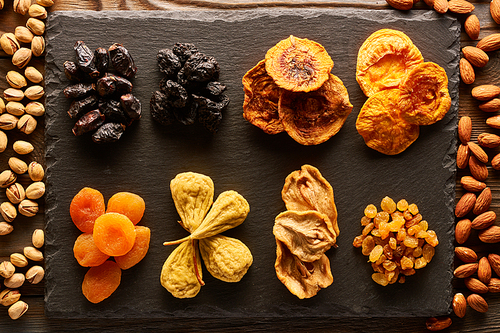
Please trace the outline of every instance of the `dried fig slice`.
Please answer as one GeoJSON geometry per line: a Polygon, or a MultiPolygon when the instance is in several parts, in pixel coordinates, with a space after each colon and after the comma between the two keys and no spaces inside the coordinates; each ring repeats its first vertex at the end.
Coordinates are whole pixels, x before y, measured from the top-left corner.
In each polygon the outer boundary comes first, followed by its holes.
{"type": "Polygon", "coordinates": [[[375,94],[368,99],[363,106],[358,116],[356,123],[356,128],[358,132],[363,138],[367,146],[384,154],[391,155],[399,154],[409,147],[419,136],[419,126],[411,124],[401,118],[398,104],[400,99],[400,89],[390,89],[388,90],[383,90],[375,94]]]}
{"type": "Polygon", "coordinates": [[[294,140],[303,145],[316,145],[325,142],[337,133],[341,128],[345,122],[353,107],[349,100],[348,92],[340,79],[333,74],[329,74],[329,79],[317,90],[307,93],[283,90],[279,100],[278,108],[281,121],[286,131],[294,140]]]}
{"type": "Polygon", "coordinates": [[[400,85],[401,95],[399,105],[401,112],[401,117],[411,124],[420,125],[430,125],[442,119],[451,107],[451,99],[448,89],[448,78],[444,69],[440,66],[432,62],[425,62],[416,66],[402,81],[400,85]]]}
{"type": "Polygon", "coordinates": [[[316,211],[311,210],[309,211],[286,211],[281,213],[276,217],[273,229],[273,233],[278,240],[284,243],[292,254],[296,256],[300,261],[307,262],[312,262],[320,259],[324,253],[334,245],[336,239],[335,234],[330,231],[327,226],[328,217],[316,211]]]}
{"type": "Polygon", "coordinates": [[[266,53],[265,60],[265,65],[267,73],[272,77],[277,85],[284,89],[296,92],[307,92],[315,90],[321,87],[325,81],[329,79],[329,74],[333,67],[333,61],[323,46],[316,42],[306,39],[302,39],[291,35],[290,37],[279,42],[266,53]]]}
{"type": "Polygon", "coordinates": [[[242,80],[245,96],[243,107],[243,116],[247,121],[263,130],[266,134],[275,134],[285,131],[279,118],[278,109],[278,101],[282,89],[277,86],[271,76],[268,75],[265,68],[265,60],[262,60],[244,75],[242,80]]]}
{"type": "Polygon", "coordinates": [[[210,274],[216,278],[226,282],[237,282],[241,280],[246,273],[253,262],[253,257],[249,249],[244,243],[237,239],[221,235],[216,235],[211,237],[198,240],[200,252],[206,267],[210,274]]]}
{"type": "Polygon", "coordinates": [[[375,93],[384,89],[397,88],[402,80],[414,67],[423,62],[423,58],[419,50],[407,35],[400,31],[391,29],[382,29],[375,32],[367,38],[360,48],[358,54],[357,60],[356,79],[365,95],[369,97],[375,93]]]}
{"type": "Polygon", "coordinates": [[[334,194],[333,189],[329,182],[323,177],[318,169],[310,165],[302,165],[301,170],[297,170],[289,174],[286,179],[282,191],[282,198],[288,210],[302,211],[315,210],[328,216],[327,225],[332,234],[338,236],[340,232],[337,221],[337,211],[334,200],[334,194]]]}
{"type": "Polygon", "coordinates": [[[277,256],[275,264],[275,269],[278,279],[286,286],[289,291],[301,299],[314,297],[321,288],[325,288],[333,283],[333,277],[330,268],[330,262],[327,256],[323,254],[320,259],[310,263],[301,261],[289,251],[287,247],[280,241],[276,239],[277,247],[276,252],[277,256]]]}

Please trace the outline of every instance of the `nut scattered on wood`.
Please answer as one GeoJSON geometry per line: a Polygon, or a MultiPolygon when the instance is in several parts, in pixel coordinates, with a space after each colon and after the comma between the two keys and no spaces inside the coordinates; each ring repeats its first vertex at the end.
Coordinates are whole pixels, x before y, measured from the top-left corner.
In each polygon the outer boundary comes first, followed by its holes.
{"type": "Polygon", "coordinates": [[[477,16],[473,14],[468,16],[464,23],[464,29],[469,37],[473,40],[477,40],[479,38],[480,30],[480,22],[477,16]]]}
{"type": "Polygon", "coordinates": [[[467,14],[473,11],[475,7],[474,6],[473,4],[468,1],[464,0],[450,0],[448,4],[449,11],[452,12],[460,14],[467,14]]]}
{"type": "Polygon", "coordinates": [[[475,82],[475,73],[473,68],[471,64],[467,59],[463,58],[461,58],[459,64],[460,74],[463,82],[466,84],[471,84],[475,82]]]}
{"type": "Polygon", "coordinates": [[[448,10],[448,0],[434,0],[433,3],[433,7],[435,11],[441,14],[443,14],[447,12],[448,10]]]}
{"type": "Polygon", "coordinates": [[[457,267],[454,271],[454,276],[458,278],[464,278],[468,277],[472,275],[477,272],[478,267],[478,263],[471,263],[467,264],[464,264],[457,267]]]}
{"type": "Polygon", "coordinates": [[[466,144],[471,140],[472,128],[472,122],[470,117],[468,116],[462,116],[459,121],[458,126],[458,134],[459,138],[462,143],[462,144],[466,144]]]}
{"type": "Polygon", "coordinates": [[[471,225],[471,221],[468,219],[463,219],[459,221],[458,221],[455,228],[455,236],[457,243],[462,244],[466,242],[469,237],[472,230],[471,225]]]}
{"type": "Polygon", "coordinates": [[[491,16],[496,23],[499,24],[500,24],[500,0],[492,0],[490,4],[490,12],[491,16]]]}
{"type": "Polygon", "coordinates": [[[482,242],[487,243],[496,243],[500,242],[500,227],[495,225],[493,225],[488,228],[480,231],[478,235],[479,238],[482,242]]]}
{"type": "Polygon", "coordinates": [[[491,189],[487,186],[480,194],[477,198],[475,204],[474,203],[473,213],[477,215],[479,215],[487,211],[491,205],[492,199],[491,189]]]}
{"type": "Polygon", "coordinates": [[[453,308],[454,312],[459,318],[463,318],[464,317],[466,313],[467,303],[465,297],[462,293],[458,293],[454,295],[453,302],[453,308]]]}
{"type": "Polygon", "coordinates": [[[483,313],[487,312],[488,308],[488,304],[484,299],[483,297],[477,294],[472,294],[467,297],[467,302],[471,308],[479,312],[483,313]]]}
{"type": "Polygon", "coordinates": [[[473,263],[477,261],[478,257],[474,250],[471,249],[466,247],[458,246],[460,247],[455,247],[455,254],[459,259],[465,263],[473,263]]]}
{"type": "Polygon", "coordinates": [[[471,93],[474,98],[482,101],[486,101],[492,99],[496,97],[500,94],[500,87],[493,85],[488,84],[486,85],[481,85],[477,86],[472,89],[471,93]]]}
{"type": "Polygon", "coordinates": [[[471,176],[463,176],[461,179],[461,184],[464,189],[471,192],[479,192],[485,189],[487,185],[483,182],[477,180],[471,176]]]}
{"type": "Polygon", "coordinates": [[[471,46],[467,46],[462,49],[464,56],[473,66],[481,68],[482,67],[486,66],[489,61],[489,56],[482,50],[476,47],[471,46]]]}
{"type": "Polygon", "coordinates": [[[470,157],[470,150],[468,145],[466,144],[460,144],[457,150],[457,167],[460,169],[464,169],[468,166],[468,162],[470,157]]]}
{"type": "Polygon", "coordinates": [[[483,38],[478,42],[476,46],[486,52],[489,52],[494,51],[500,49],[500,33],[493,33],[483,38]]]}

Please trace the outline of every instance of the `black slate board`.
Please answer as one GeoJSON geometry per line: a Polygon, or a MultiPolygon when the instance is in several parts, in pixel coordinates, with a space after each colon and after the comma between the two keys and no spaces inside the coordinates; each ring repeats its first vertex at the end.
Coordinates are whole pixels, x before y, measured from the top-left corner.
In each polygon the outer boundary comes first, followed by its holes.
{"type": "Polygon", "coordinates": [[[46,155],[47,164],[46,315],[58,317],[258,317],[419,316],[444,315],[452,310],[453,207],[455,194],[455,159],[458,100],[459,23],[453,18],[428,11],[401,12],[342,9],[282,10],[267,9],[227,12],[210,11],[170,12],[53,12],[48,19],[46,155]],[[301,146],[285,134],[269,136],[242,119],[242,76],[262,58],[270,47],[291,34],[315,40],[325,46],[335,63],[333,73],[342,79],[348,90],[354,109],[341,131],[326,143],[311,147],[301,146]],[[444,119],[436,124],[422,127],[419,139],[404,152],[396,156],[385,156],[367,148],[354,127],[357,114],[366,99],[355,80],[356,55],[361,43],[373,32],[382,28],[395,28],[407,33],[421,51],[426,61],[433,61],[446,68],[453,105],[444,119]],[[163,241],[182,238],[187,234],[177,223],[178,218],[169,189],[169,183],[176,173],[194,171],[208,175],[214,180],[216,195],[226,190],[236,190],[250,202],[251,211],[244,224],[224,234],[241,239],[253,251],[254,263],[241,282],[230,284],[214,279],[204,270],[205,285],[195,298],[180,300],[171,296],[158,282],[162,264],[174,248],[161,246],[163,241]],[[275,243],[272,231],[275,216],[285,209],[280,193],[285,177],[305,163],[317,166],[334,188],[341,232],[338,238],[338,249],[328,251],[335,283],[311,299],[299,300],[278,281],[274,272],[275,243]],[[73,243],[79,233],[69,217],[69,205],[73,196],[85,185],[99,189],[107,199],[118,191],[130,191],[141,195],[146,201],[146,212],[141,224],[152,228],[150,252],[141,263],[123,273],[121,286],[110,298],[97,305],[91,304],[82,296],[80,285],[87,268],[79,267],[72,254],[73,243]],[[76,40],[84,40],[91,49],[119,42],[129,49],[139,68],[133,90],[143,103],[144,114],[141,120],[127,131],[118,144],[96,145],[87,137],[74,137],[71,132],[73,122],[66,114],[69,104],[61,90],[69,83],[62,71],[63,61],[74,59],[73,46],[76,40]],[[164,128],[153,122],[149,114],[149,99],[162,77],[156,65],[156,51],[180,41],[194,43],[202,52],[216,57],[221,66],[221,81],[227,84],[231,101],[217,134],[213,136],[200,126],[164,128]],[[352,248],[352,239],[361,232],[359,220],[367,203],[378,203],[385,195],[417,203],[423,215],[441,239],[434,258],[427,267],[408,278],[406,283],[382,287],[371,281],[372,269],[359,249],[352,248]]]}

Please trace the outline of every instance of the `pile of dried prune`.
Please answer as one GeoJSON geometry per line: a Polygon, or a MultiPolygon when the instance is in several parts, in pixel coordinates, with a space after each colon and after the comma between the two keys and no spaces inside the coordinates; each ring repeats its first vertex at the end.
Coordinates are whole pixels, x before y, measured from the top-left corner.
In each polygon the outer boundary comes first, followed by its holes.
{"type": "Polygon", "coordinates": [[[77,136],[93,131],[92,140],[97,143],[113,142],[119,140],[126,128],[141,117],[141,103],[132,93],[133,85],[130,80],[136,75],[137,68],[132,57],[129,52],[123,45],[116,43],[107,49],[100,47],[93,52],[82,41],[76,41],[74,48],[76,55],[76,61],[66,61],[63,66],[65,74],[72,84],[65,88],[63,92],[66,97],[73,100],[68,111],[70,117],[77,120],[72,131],[77,136]]]}
{"type": "Polygon", "coordinates": [[[220,69],[219,65],[215,58],[199,52],[195,45],[190,43],[176,43],[172,49],[163,49],[158,52],[157,59],[160,70],[165,75],[160,84],[160,90],[153,92],[150,102],[150,109],[153,119],[163,125],[170,125],[176,122],[186,125],[190,125],[198,121],[210,131],[215,134],[222,119],[222,113],[229,103],[229,97],[223,93],[227,87],[218,81],[220,69]]]}

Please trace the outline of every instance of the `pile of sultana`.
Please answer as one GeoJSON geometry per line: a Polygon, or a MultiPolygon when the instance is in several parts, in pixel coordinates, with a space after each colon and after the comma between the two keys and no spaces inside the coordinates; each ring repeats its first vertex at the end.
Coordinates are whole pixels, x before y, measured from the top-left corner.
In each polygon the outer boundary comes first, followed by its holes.
{"type": "Polygon", "coordinates": [[[364,209],[364,215],[361,219],[361,224],[363,228],[362,234],[356,237],[353,242],[353,246],[362,249],[362,254],[368,257],[374,271],[372,278],[375,282],[383,286],[397,282],[404,283],[407,276],[414,275],[417,269],[424,268],[431,260],[435,253],[435,248],[439,242],[435,231],[428,229],[428,222],[424,220],[416,204],[410,204],[403,198],[397,203],[387,195],[381,202],[381,212],[377,211],[376,205],[370,204],[364,209]]]}
{"type": "Polygon", "coordinates": [[[357,62],[356,79],[368,99],[363,106],[357,118],[356,127],[368,147],[388,155],[399,154],[405,150],[419,137],[419,125],[431,125],[442,119],[448,111],[451,105],[451,100],[448,90],[448,80],[445,70],[437,64],[430,62],[425,62],[420,52],[407,35],[399,31],[390,29],[381,29],[368,37],[359,50],[357,62]]]}
{"type": "Polygon", "coordinates": [[[179,173],[171,182],[170,186],[175,206],[181,219],[178,223],[191,234],[177,241],[165,242],[164,245],[171,245],[180,244],[170,255],[165,262],[161,271],[160,281],[162,286],[176,298],[191,298],[196,296],[203,285],[200,253],[207,269],[213,277],[226,282],[237,282],[241,280],[253,262],[252,254],[246,245],[237,239],[219,234],[242,224],[249,212],[249,204],[241,195],[234,191],[226,191],[220,194],[214,203],[214,183],[208,176],[191,172],[179,173]]]}
{"type": "Polygon", "coordinates": [[[276,218],[273,230],[277,245],[275,268],[278,279],[287,287],[290,292],[301,299],[314,297],[321,288],[326,288],[334,282],[330,267],[330,261],[324,253],[332,247],[336,247],[336,239],[339,234],[337,219],[337,214],[332,187],[315,166],[303,165],[300,170],[294,171],[286,178],[282,193],[282,198],[288,211],[280,213],[276,218]]]}
{"type": "Polygon", "coordinates": [[[296,141],[303,145],[316,145],[326,141],[333,136],[341,129],[352,109],[347,90],[339,78],[330,73],[334,65],[332,60],[323,46],[313,41],[290,36],[269,49],[264,59],[246,73],[242,79],[245,96],[243,107],[243,117],[252,124],[258,127],[268,134],[275,134],[285,131],[296,141]]]}

